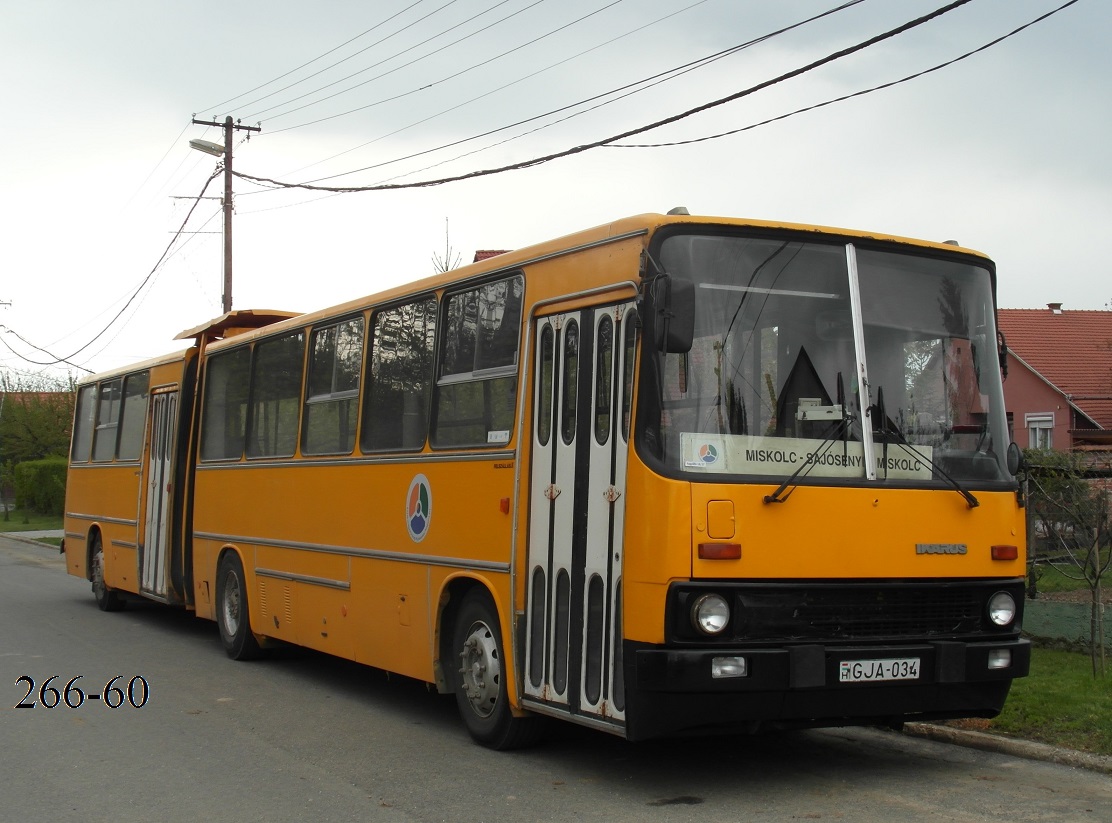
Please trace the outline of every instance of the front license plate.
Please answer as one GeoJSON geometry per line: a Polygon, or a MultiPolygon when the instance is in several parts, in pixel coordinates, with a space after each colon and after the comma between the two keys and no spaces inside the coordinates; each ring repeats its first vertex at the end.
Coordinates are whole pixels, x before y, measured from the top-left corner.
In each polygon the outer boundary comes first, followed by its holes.
{"type": "Polygon", "coordinates": [[[920,675],[920,658],[899,658],[897,659],[863,660],[841,661],[839,671],[839,681],[845,683],[910,680],[917,680],[920,675]]]}

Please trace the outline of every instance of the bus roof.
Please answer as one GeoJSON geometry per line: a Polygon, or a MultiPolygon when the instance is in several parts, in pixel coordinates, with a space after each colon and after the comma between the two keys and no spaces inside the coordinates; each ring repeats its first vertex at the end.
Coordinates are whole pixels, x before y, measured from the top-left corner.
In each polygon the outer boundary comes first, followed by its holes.
{"type": "Polygon", "coordinates": [[[186,359],[192,349],[183,349],[172,352],[105,371],[87,375],[77,381],[77,385],[82,385],[154,368],[158,366],[172,363],[186,359]]]}
{"type": "Polygon", "coordinates": [[[300,313],[277,310],[238,310],[228,312],[214,319],[195,327],[182,331],[174,338],[175,340],[192,339],[199,341],[203,338],[210,340],[230,337],[283,320],[300,316],[300,313]]]}
{"type": "MultiPolygon", "coordinates": [[[[570,253],[591,246],[652,233],[665,226],[679,224],[692,224],[789,231],[828,236],[903,244],[917,248],[969,254],[988,260],[982,252],[958,246],[951,241],[937,242],[879,233],[809,224],[675,213],[664,214],[647,213],[624,218],[516,250],[507,251],[449,271],[439,273],[379,292],[361,296],[350,301],[306,314],[277,310],[236,310],[181,332],[173,339],[214,342],[253,332],[252,336],[266,333],[261,329],[276,325],[275,331],[309,324],[318,320],[356,312],[373,305],[387,303],[414,294],[431,291],[499,271],[518,268],[533,262],[570,253]]],[[[116,370],[111,373],[131,371],[152,364],[144,363],[116,370]]]]}

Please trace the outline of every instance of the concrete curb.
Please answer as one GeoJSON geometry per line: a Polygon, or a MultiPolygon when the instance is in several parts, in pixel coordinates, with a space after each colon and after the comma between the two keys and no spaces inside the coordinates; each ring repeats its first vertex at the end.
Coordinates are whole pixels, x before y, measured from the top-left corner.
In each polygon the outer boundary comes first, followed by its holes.
{"type": "Polygon", "coordinates": [[[60,538],[64,536],[64,532],[58,531],[50,531],[48,532],[0,532],[0,536],[27,544],[38,546],[53,552],[58,553],[58,548],[45,543],[40,542],[37,538],[42,537],[55,537],[60,538]]]}
{"type": "Polygon", "coordinates": [[[910,735],[961,746],[1023,758],[1048,762],[1086,769],[1112,775],[1112,757],[1092,754],[1058,747],[1047,744],[1005,737],[981,732],[925,723],[909,723],[904,726],[904,732],[910,735]]]}

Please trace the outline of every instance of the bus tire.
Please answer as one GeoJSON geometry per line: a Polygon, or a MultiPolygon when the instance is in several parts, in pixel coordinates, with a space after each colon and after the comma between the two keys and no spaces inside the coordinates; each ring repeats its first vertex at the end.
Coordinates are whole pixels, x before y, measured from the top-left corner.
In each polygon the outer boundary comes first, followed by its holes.
{"type": "Polygon", "coordinates": [[[119,591],[109,588],[104,581],[104,553],[100,533],[96,532],[91,539],[90,579],[92,586],[92,590],[98,606],[103,611],[110,612],[123,610],[126,604],[126,599],[119,591]]]}
{"type": "Polygon", "coordinates": [[[535,743],[540,733],[540,718],[517,718],[511,712],[507,691],[507,679],[503,670],[504,658],[500,628],[495,609],[484,592],[474,589],[466,595],[454,619],[450,663],[457,705],[464,723],[473,739],[484,746],[498,750],[517,748],[535,743]]]}
{"type": "Polygon", "coordinates": [[[235,551],[228,551],[222,557],[218,565],[216,588],[216,613],[222,644],[228,656],[234,660],[249,660],[261,657],[262,651],[259,642],[251,630],[246,583],[242,563],[235,551]]]}

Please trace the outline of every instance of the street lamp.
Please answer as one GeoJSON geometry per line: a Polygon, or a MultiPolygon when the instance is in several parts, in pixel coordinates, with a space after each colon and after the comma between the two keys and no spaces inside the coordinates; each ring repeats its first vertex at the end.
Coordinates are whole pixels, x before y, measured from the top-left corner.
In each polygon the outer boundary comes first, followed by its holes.
{"type": "Polygon", "coordinates": [[[261,130],[259,126],[244,126],[234,123],[231,116],[227,116],[223,124],[192,119],[193,124],[224,128],[225,138],[223,145],[208,140],[194,139],[189,141],[190,147],[211,155],[224,157],[224,196],[223,200],[224,220],[224,287],[222,299],[222,311],[226,314],[232,310],[232,147],[233,131],[237,129],[256,132],[261,130]]]}
{"type": "Polygon", "coordinates": [[[201,139],[191,139],[189,142],[190,147],[208,154],[215,156],[222,156],[225,151],[224,146],[214,142],[201,139]]]}

